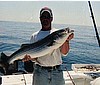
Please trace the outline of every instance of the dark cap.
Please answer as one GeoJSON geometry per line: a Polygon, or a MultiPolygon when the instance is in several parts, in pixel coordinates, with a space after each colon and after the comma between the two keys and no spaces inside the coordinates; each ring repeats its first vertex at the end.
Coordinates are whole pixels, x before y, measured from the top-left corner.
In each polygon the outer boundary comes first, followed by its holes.
{"type": "Polygon", "coordinates": [[[48,12],[50,15],[50,17],[53,17],[52,10],[49,8],[47,7],[45,7],[41,9],[40,12],[40,18],[44,12],[48,12]]]}

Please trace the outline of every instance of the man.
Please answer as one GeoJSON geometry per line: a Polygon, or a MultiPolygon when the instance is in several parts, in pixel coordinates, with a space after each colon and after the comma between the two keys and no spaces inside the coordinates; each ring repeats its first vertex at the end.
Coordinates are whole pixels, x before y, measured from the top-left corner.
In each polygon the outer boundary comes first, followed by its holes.
{"type": "MultiPolygon", "coordinates": [[[[59,48],[53,51],[55,52],[51,53],[50,53],[44,56],[38,58],[32,59],[30,55],[26,55],[23,60],[24,61],[32,60],[36,62],[35,63],[33,75],[33,85],[64,85],[65,83],[63,77],[63,73],[61,69],[60,68],[61,63],[62,65],[62,60],[61,56],[64,55],[66,55],[68,53],[69,49],[69,40],[71,40],[73,38],[74,34],[71,35],[67,38],[65,43],[59,48]]],[[[33,43],[45,37],[50,34],[54,31],[56,31],[56,29],[53,29],[51,23],[53,19],[53,17],[52,10],[49,8],[45,7],[41,9],[40,14],[40,19],[42,27],[41,30],[33,34],[32,35],[31,39],[31,43],[33,43]]]]}

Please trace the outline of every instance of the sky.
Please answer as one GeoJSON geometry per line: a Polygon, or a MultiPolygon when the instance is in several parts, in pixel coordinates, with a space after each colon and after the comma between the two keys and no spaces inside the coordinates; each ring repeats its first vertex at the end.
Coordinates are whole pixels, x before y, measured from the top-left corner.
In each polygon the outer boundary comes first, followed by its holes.
{"type": "MultiPolygon", "coordinates": [[[[90,13],[90,8],[89,10],[88,2],[86,1],[0,1],[0,21],[13,21],[30,22],[40,22],[39,19],[39,11],[40,11],[42,7],[48,7],[52,9],[53,13],[53,18],[54,16],[53,23],[58,24],[63,24],[80,25],[91,26],[93,25],[92,20],[90,13]]],[[[91,4],[93,9],[95,20],[98,26],[100,26],[100,1],[91,1],[91,4]]]]}

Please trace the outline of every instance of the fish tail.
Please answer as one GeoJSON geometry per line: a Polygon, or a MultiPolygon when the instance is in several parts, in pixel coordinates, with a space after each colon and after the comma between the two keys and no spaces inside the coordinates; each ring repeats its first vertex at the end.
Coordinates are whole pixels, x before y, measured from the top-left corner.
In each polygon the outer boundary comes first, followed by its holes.
{"type": "Polygon", "coordinates": [[[6,62],[7,62],[8,58],[8,56],[2,52],[0,56],[1,60],[1,61],[6,62]]]}
{"type": "Polygon", "coordinates": [[[0,64],[7,65],[8,66],[9,65],[8,60],[9,60],[9,56],[8,56],[2,52],[0,56],[0,64]]]}

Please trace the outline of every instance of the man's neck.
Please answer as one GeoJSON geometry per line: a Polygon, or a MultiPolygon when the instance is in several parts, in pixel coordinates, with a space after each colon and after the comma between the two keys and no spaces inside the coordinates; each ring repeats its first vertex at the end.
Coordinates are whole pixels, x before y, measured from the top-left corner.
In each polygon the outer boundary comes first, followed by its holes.
{"type": "Polygon", "coordinates": [[[40,30],[44,31],[48,31],[52,29],[50,28],[43,28],[40,30]]]}

